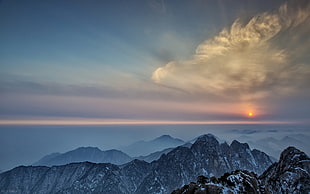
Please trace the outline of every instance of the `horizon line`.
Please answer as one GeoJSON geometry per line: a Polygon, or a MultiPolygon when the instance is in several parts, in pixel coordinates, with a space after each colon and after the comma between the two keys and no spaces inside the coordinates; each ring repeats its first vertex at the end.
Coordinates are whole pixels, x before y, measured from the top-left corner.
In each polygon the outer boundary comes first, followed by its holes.
{"type": "Polygon", "coordinates": [[[9,119],[5,120],[0,120],[0,125],[66,125],[79,126],[96,125],[100,126],[109,125],[187,125],[220,124],[276,124],[296,124],[300,122],[286,121],[253,121],[248,120],[230,121],[186,121],[164,120],[138,120],[122,119],[124,120],[116,119],[46,119],[42,120],[38,119],[18,119],[20,120],[14,119],[9,119]]]}

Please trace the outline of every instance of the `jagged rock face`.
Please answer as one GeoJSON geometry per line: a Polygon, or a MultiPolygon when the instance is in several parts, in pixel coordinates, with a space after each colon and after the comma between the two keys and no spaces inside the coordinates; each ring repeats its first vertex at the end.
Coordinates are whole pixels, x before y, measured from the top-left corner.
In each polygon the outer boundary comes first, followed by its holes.
{"type": "Polygon", "coordinates": [[[309,175],[310,165],[310,161],[307,155],[293,147],[290,147],[282,152],[279,162],[272,165],[258,178],[255,174],[251,172],[238,170],[231,173],[225,173],[221,178],[198,176],[197,183],[193,182],[173,191],[172,194],[202,194],[211,193],[215,194],[224,193],[272,193],[276,194],[281,193],[310,193],[310,179],[309,175]]]}
{"type": "Polygon", "coordinates": [[[247,144],[243,144],[236,141],[232,142],[231,147],[226,143],[220,144],[213,135],[204,135],[198,139],[190,148],[184,147],[178,147],[166,155],[164,155],[158,160],[152,163],[153,167],[153,171],[147,176],[138,189],[138,193],[166,193],[188,182],[195,180],[196,177],[200,175],[209,176],[221,176],[226,172],[230,172],[234,170],[241,169],[261,173],[273,163],[268,156],[262,152],[256,151],[252,152],[247,144]]]}
{"type": "MultiPolygon", "coordinates": [[[[119,166],[111,164],[95,164],[87,162],[70,164],[61,166],[47,167],[19,167],[7,172],[0,174],[0,189],[5,190],[12,190],[16,189],[18,193],[111,193],[125,194],[130,193],[142,194],[149,193],[169,193],[174,189],[194,180],[200,175],[209,176],[220,176],[227,172],[239,169],[243,169],[260,173],[270,165],[271,161],[267,155],[261,152],[255,150],[251,151],[248,145],[234,141],[230,146],[226,143],[220,145],[213,135],[206,135],[201,137],[190,147],[177,147],[167,154],[162,155],[160,159],[151,163],[135,160],[126,164],[119,166]]],[[[217,189],[216,185],[211,187],[208,189],[217,189]]]]}
{"type": "Polygon", "coordinates": [[[141,184],[142,182],[151,170],[151,168],[152,166],[148,163],[144,161],[136,160],[133,161],[121,167],[121,175],[122,173],[121,179],[124,183],[129,193],[134,193],[138,188],[141,184]]]}
{"type": "Polygon", "coordinates": [[[218,179],[214,177],[209,178],[202,176],[198,177],[197,183],[193,182],[180,188],[173,191],[172,194],[206,194],[210,193],[214,194],[227,193],[260,193],[259,183],[256,174],[246,171],[235,171],[231,173],[227,173],[218,179]]]}
{"type": "Polygon", "coordinates": [[[0,175],[0,187],[2,191],[13,191],[20,194],[29,193],[72,193],[76,194],[91,193],[109,193],[114,194],[128,193],[133,193],[141,183],[150,170],[150,164],[143,161],[135,160],[123,166],[118,166],[111,164],[96,164],[87,162],[70,164],[61,166],[47,167],[36,167],[38,166],[29,167],[21,166],[0,175]]]}
{"type": "Polygon", "coordinates": [[[122,186],[117,182],[119,167],[111,164],[95,164],[87,162],[82,163],[74,163],[62,166],[46,167],[18,167],[1,175],[0,180],[1,190],[6,191],[14,191],[14,193],[78,193],[111,193],[110,191],[114,190],[114,193],[122,193],[121,190],[122,186]],[[10,177],[9,179],[5,177],[10,177]]]}
{"type": "Polygon", "coordinates": [[[280,158],[279,162],[272,165],[262,174],[260,178],[265,186],[266,184],[266,189],[272,193],[310,193],[310,160],[308,156],[304,153],[293,147],[289,147],[282,152],[280,158]]]}
{"type": "Polygon", "coordinates": [[[192,153],[189,148],[183,147],[179,147],[174,150],[166,155],[163,155],[159,160],[152,163],[153,167],[152,171],[144,180],[139,188],[138,187],[137,193],[167,193],[174,189],[177,185],[183,184],[195,178],[195,172],[193,167],[193,163],[194,157],[192,153]]]}
{"type": "MultiPolygon", "coordinates": [[[[257,172],[255,173],[260,174],[265,170],[272,164],[272,162],[269,157],[269,156],[262,152],[257,152],[257,150],[251,151],[247,143],[241,143],[237,141],[233,141],[230,146],[226,143],[220,144],[218,142],[214,137],[210,136],[203,136],[201,141],[205,141],[207,143],[203,143],[199,146],[201,150],[197,153],[200,158],[206,158],[203,156],[207,155],[208,163],[207,167],[209,171],[209,176],[215,175],[216,176],[220,176],[226,172],[228,172],[239,169],[242,169],[257,172]],[[208,146],[202,146],[206,144],[208,146]],[[212,150],[211,152],[208,150],[212,150]]],[[[195,150],[195,144],[200,142],[198,141],[192,146],[192,150],[195,150]]]]}

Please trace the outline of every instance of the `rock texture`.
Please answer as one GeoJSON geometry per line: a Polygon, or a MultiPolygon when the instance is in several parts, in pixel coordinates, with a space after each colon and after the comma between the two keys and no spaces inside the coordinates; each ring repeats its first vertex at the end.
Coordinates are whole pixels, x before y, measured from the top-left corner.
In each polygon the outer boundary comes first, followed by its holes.
{"type": "Polygon", "coordinates": [[[308,156],[304,153],[293,147],[289,147],[281,153],[280,161],[271,165],[259,178],[255,173],[242,170],[238,170],[231,173],[226,173],[219,178],[213,177],[210,178],[202,176],[198,176],[197,183],[193,182],[173,191],[172,194],[204,194],[211,193],[215,194],[224,193],[263,193],[261,194],[270,193],[274,194],[283,193],[295,193],[297,194],[310,192],[310,161],[308,156]]]}
{"type": "MultiPolygon", "coordinates": [[[[138,160],[134,160],[128,163],[121,165],[107,164],[96,164],[87,162],[75,163],[59,166],[48,167],[36,166],[21,166],[0,174],[0,191],[12,191],[25,194],[30,193],[105,193],[113,194],[132,193],[140,194],[151,193],[169,193],[173,190],[189,182],[196,180],[197,176],[202,175],[206,177],[221,176],[225,173],[241,169],[247,172],[242,174],[238,171],[236,177],[242,176],[244,180],[248,181],[247,176],[252,171],[259,174],[269,167],[272,163],[269,157],[265,154],[257,150],[250,150],[249,145],[234,141],[230,146],[226,143],[220,144],[213,135],[205,135],[198,138],[193,145],[186,147],[179,146],[168,153],[163,155],[157,160],[150,163],[138,160]]],[[[214,185],[213,189],[217,189],[214,185]]]]}
{"type": "Polygon", "coordinates": [[[209,178],[204,176],[200,176],[197,178],[197,182],[191,182],[191,183],[173,191],[172,194],[206,194],[210,193],[214,194],[227,193],[252,193],[254,194],[262,192],[264,190],[260,190],[259,181],[256,174],[252,172],[244,171],[237,170],[230,173],[226,173],[219,178],[213,177],[209,178]]]}
{"type": "Polygon", "coordinates": [[[262,152],[255,150],[251,151],[248,144],[244,144],[234,140],[230,146],[226,143],[220,144],[213,135],[209,135],[200,136],[190,148],[186,147],[177,147],[166,155],[164,155],[158,160],[152,163],[153,166],[152,171],[144,180],[137,193],[168,193],[178,186],[183,185],[196,179],[197,176],[202,175],[210,177],[215,176],[219,177],[225,173],[240,169],[251,171],[253,171],[259,174],[268,168],[273,163],[268,156],[262,152]]]}
{"type": "Polygon", "coordinates": [[[267,191],[268,190],[274,193],[310,193],[310,158],[303,152],[293,147],[289,147],[284,150],[281,154],[279,162],[275,163],[266,170],[260,177],[260,178],[265,186],[267,191]]]}

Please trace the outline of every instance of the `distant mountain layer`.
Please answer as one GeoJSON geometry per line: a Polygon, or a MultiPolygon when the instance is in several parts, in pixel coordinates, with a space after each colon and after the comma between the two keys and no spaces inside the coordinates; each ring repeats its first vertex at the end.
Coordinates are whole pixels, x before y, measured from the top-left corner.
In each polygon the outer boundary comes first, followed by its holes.
{"type": "Polygon", "coordinates": [[[146,156],[140,156],[135,158],[135,159],[142,160],[147,162],[151,162],[157,160],[164,154],[166,154],[173,150],[175,148],[168,148],[161,151],[158,151],[150,154],[146,156]]]}
{"type": "Polygon", "coordinates": [[[41,159],[37,162],[32,165],[39,166],[46,166],[63,165],[75,162],[87,162],[85,161],[96,163],[103,163],[122,164],[126,163],[132,160],[133,159],[126,154],[118,150],[111,150],[103,151],[98,148],[94,147],[81,147],[76,149],[62,154],[58,153],[54,153],[46,156],[41,159]]]}
{"type": "MultiPolygon", "coordinates": [[[[176,148],[168,148],[161,151],[158,151],[150,154],[146,156],[140,156],[135,158],[135,159],[147,161],[145,162],[151,162],[159,159],[163,154],[167,154],[174,149],[176,148]]],[[[187,143],[180,146],[185,147],[186,147],[190,148],[192,144],[191,143],[187,143]]]]}
{"type": "Polygon", "coordinates": [[[87,162],[85,161],[96,163],[110,163],[118,165],[127,163],[135,159],[143,160],[149,162],[159,159],[162,154],[166,154],[178,146],[184,144],[182,140],[172,137],[168,135],[164,135],[149,141],[140,141],[126,147],[122,148],[132,154],[134,152],[140,156],[138,157],[130,157],[125,153],[121,151],[117,150],[111,150],[103,151],[96,147],[81,147],[74,150],[63,153],[53,153],[45,156],[41,159],[33,164],[35,166],[46,166],[63,165],[76,162],[87,162]]]}
{"type": "Polygon", "coordinates": [[[138,194],[153,193],[168,193],[180,186],[195,180],[197,176],[201,175],[208,176],[222,176],[225,172],[229,172],[240,169],[249,171],[253,171],[260,174],[272,164],[271,160],[266,154],[257,150],[250,150],[248,145],[234,140],[230,145],[224,143],[220,144],[213,135],[206,135],[198,138],[194,144],[189,147],[177,147],[168,153],[163,155],[157,160],[150,163],[138,160],[134,160],[126,164],[117,166],[112,164],[96,164],[87,162],[67,164],[67,165],[49,167],[35,166],[21,166],[0,174],[0,191],[12,191],[25,194],[30,193],[72,193],[76,194],[83,193],[112,193],[125,194],[134,193],[138,194]]]}
{"type": "Polygon", "coordinates": [[[290,136],[278,137],[276,135],[265,138],[261,138],[259,139],[256,137],[252,137],[256,135],[251,136],[247,135],[243,135],[237,138],[238,141],[245,142],[249,144],[252,148],[255,148],[265,152],[266,153],[270,156],[271,156],[278,159],[280,157],[281,151],[290,146],[293,146],[299,149],[304,151],[305,153],[309,155],[310,153],[310,136],[309,136],[305,134],[291,134],[290,136]]]}
{"type": "Polygon", "coordinates": [[[148,155],[155,152],[161,151],[168,148],[173,148],[181,145],[185,143],[184,141],[180,139],[174,138],[168,135],[164,135],[150,141],[139,141],[132,144],[128,146],[124,146],[120,148],[119,149],[133,157],[136,157],[148,155]]]}
{"type": "Polygon", "coordinates": [[[226,193],[275,193],[273,194],[282,193],[310,193],[310,159],[306,154],[293,147],[289,147],[281,153],[281,156],[279,162],[273,164],[258,178],[256,174],[244,170],[240,171],[240,170],[225,174],[219,178],[200,176],[197,179],[197,183],[193,182],[173,191],[172,194],[204,194],[211,193],[215,194],[226,193]]]}

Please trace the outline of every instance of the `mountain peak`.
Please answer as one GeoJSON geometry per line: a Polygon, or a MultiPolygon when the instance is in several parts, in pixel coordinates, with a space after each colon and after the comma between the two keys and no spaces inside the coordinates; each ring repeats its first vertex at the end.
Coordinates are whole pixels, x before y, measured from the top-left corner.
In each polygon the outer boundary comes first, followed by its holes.
{"type": "Polygon", "coordinates": [[[275,194],[276,193],[310,193],[310,188],[309,184],[310,180],[310,158],[303,152],[299,150],[294,147],[287,147],[281,154],[279,161],[275,163],[266,170],[260,177],[260,178],[269,190],[273,190],[275,194]]]}
{"type": "Polygon", "coordinates": [[[160,136],[154,139],[154,141],[159,140],[167,140],[176,139],[174,138],[169,135],[163,135],[161,136],[160,136]]]}
{"type": "Polygon", "coordinates": [[[280,161],[290,162],[291,163],[297,160],[299,161],[305,159],[309,159],[307,155],[303,152],[292,146],[291,146],[287,148],[282,152],[280,157],[280,161]]]}
{"type": "Polygon", "coordinates": [[[89,161],[95,163],[104,163],[123,164],[128,162],[132,160],[128,155],[118,150],[113,149],[111,150],[103,151],[96,147],[80,147],[75,149],[61,154],[59,153],[48,155],[44,157],[37,162],[36,161],[33,165],[53,166],[56,165],[63,165],[75,162],[80,162],[89,161]]]}
{"type": "Polygon", "coordinates": [[[219,144],[219,143],[215,136],[211,134],[204,134],[206,135],[199,136],[195,142],[195,144],[198,143],[214,143],[219,144]]]}
{"type": "Polygon", "coordinates": [[[206,135],[199,136],[192,146],[193,147],[198,147],[196,146],[200,147],[203,146],[201,147],[209,146],[214,147],[215,145],[215,147],[219,146],[219,143],[215,136],[211,134],[204,134],[206,135]]]}
{"type": "Polygon", "coordinates": [[[103,150],[101,150],[97,147],[94,147],[89,146],[85,147],[79,147],[72,151],[77,151],[88,150],[101,151],[103,150]]]}
{"type": "MultiPolygon", "coordinates": [[[[157,160],[150,163],[138,160],[134,160],[128,163],[119,165],[120,166],[105,163],[101,163],[103,159],[112,161],[115,154],[108,155],[107,151],[102,151],[102,156],[93,151],[88,155],[83,153],[83,158],[70,154],[61,161],[73,161],[74,163],[59,166],[41,168],[35,167],[26,167],[24,171],[15,170],[5,173],[0,174],[0,188],[12,189],[16,189],[16,185],[22,185],[18,189],[18,193],[40,193],[41,190],[45,193],[63,193],[67,192],[78,193],[134,193],[139,194],[150,193],[167,193],[200,175],[208,176],[211,183],[210,187],[214,187],[220,180],[214,177],[222,176],[226,172],[234,171],[241,169],[261,173],[272,163],[268,161],[268,156],[262,158],[262,154],[253,154],[248,150],[231,150],[229,145],[225,143],[220,145],[217,139],[212,134],[207,134],[199,137],[195,143],[189,148],[180,146],[173,149],[168,153],[163,155],[157,160]],[[93,159],[94,163],[81,162],[85,157],[93,159]],[[12,179],[13,174],[16,178],[12,179]]],[[[256,179],[248,179],[252,173],[235,172],[226,177],[224,184],[234,184],[235,188],[239,188],[239,184],[248,183],[254,185],[256,179]]],[[[165,141],[149,142],[147,143],[157,146],[168,145],[165,141]]],[[[148,144],[139,144],[140,147],[145,148],[148,144]]],[[[211,193],[217,193],[213,190],[207,190],[211,193]]],[[[238,142],[235,142],[236,145],[244,145],[238,142]]]]}
{"type": "Polygon", "coordinates": [[[246,149],[250,149],[248,144],[246,143],[242,143],[236,140],[233,140],[230,146],[232,146],[230,147],[236,150],[241,150],[239,149],[245,150],[246,149]]]}
{"type": "Polygon", "coordinates": [[[211,153],[217,153],[219,150],[219,145],[220,145],[218,141],[214,136],[210,134],[206,134],[199,137],[198,138],[191,147],[191,149],[198,153],[205,154],[206,152],[211,153]]]}
{"type": "Polygon", "coordinates": [[[163,135],[158,138],[173,138],[169,135],[163,135]]]}
{"type": "Polygon", "coordinates": [[[184,141],[180,139],[172,137],[173,136],[167,135],[163,135],[161,136],[160,136],[152,140],[151,142],[163,141],[168,142],[173,142],[184,143],[184,141]]]}

